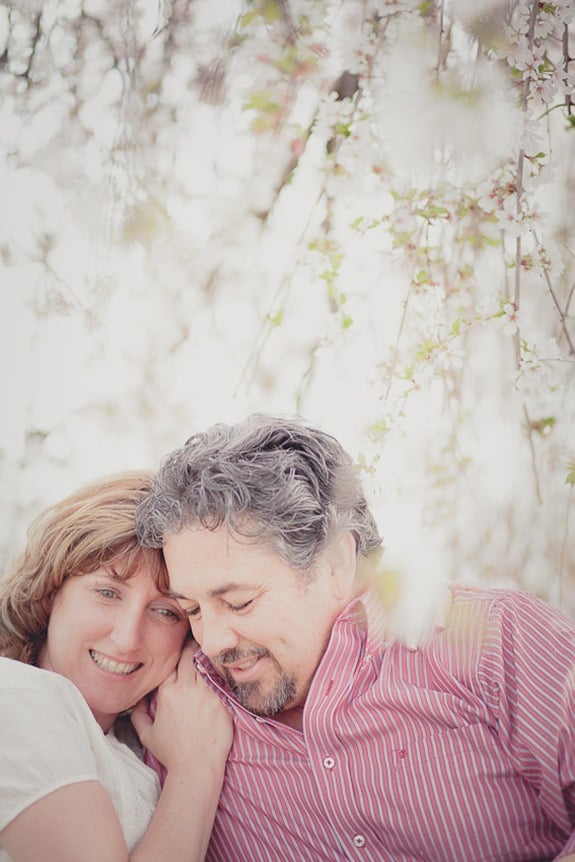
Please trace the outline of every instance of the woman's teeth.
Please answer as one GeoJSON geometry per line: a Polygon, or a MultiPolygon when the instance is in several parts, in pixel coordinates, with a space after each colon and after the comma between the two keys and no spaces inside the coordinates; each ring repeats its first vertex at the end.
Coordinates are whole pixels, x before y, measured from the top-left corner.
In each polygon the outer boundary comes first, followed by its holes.
{"type": "Polygon", "coordinates": [[[121,675],[126,675],[131,673],[140,667],[142,663],[122,663],[111,659],[93,650],[90,650],[90,654],[93,661],[102,669],[108,672],[121,675]]]}

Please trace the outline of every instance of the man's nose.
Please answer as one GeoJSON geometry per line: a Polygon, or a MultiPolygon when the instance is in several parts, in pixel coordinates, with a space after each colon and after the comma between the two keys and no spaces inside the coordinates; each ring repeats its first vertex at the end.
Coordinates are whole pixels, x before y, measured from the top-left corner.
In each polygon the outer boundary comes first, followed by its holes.
{"type": "Polygon", "coordinates": [[[192,632],[195,639],[199,644],[204,654],[211,658],[215,658],[221,653],[227,650],[236,648],[239,642],[238,636],[234,628],[221,617],[207,617],[204,615],[202,619],[196,622],[192,622],[192,632]]]}

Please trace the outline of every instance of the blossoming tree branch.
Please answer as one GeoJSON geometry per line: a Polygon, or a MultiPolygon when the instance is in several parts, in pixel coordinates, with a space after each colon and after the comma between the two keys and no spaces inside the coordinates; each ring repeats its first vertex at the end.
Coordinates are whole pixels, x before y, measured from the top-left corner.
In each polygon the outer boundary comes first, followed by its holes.
{"type": "MultiPolygon", "coordinates": [[[[33,369],[11,401],[13,437],[3,447],[5,467],[16,493],[6,523],[23,520],[40,501],[39,478],[48,462],[53,478],[86,469],[90,426],[95,437],[115,439],[118,459],[145,428],[149,460],[183,440],[191,427],[249,409],[298,411],[334,430],[354,451],[382,513],[386,544],[402,531],[408,538],[433,536],[443,550],[441,575],[522,586],[575,613],[574,491],[575,235],[572,201],[575,180],[574,7],[570,0],[250,0],[107,3],[103,0],[38,3],[0,3],[1,72],[0,183],[3,199],[15,202],[0,226],[1,272],[29,336],[33,369]],[[57,389],[56,381],[74,365],[82,383],[57,389]],[[60,360],[48,344],[48,333],[75,354],[60,360]]],[[[410,564],[421,570],[429,564],[423,553],[410,564]]]]}

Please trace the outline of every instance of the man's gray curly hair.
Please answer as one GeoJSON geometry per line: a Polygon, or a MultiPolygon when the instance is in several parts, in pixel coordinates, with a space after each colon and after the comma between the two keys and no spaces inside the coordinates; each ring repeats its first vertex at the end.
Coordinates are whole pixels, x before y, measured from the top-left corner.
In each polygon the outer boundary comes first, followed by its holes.
{"type": "Polygon", "coordinates": [[[210,529],[226,526],[231,532],[265,543],[295,568],[308,572],[318,555],[338,532],[349,530],[354,535],[358,554],[364,556],[381,545],[381,538],[363,493],[357,470],[350,457],[335,438],[299,420],[255,414],[244,421],[233,425],[217,424],[204,432],[193,435],[184,446],[166,457],[153,480],[151,491],[136,509],[137,534],[141,544],[148,547],[162,547],[166,534],[179,532],[186,527],[198,526],[210,529]]]}

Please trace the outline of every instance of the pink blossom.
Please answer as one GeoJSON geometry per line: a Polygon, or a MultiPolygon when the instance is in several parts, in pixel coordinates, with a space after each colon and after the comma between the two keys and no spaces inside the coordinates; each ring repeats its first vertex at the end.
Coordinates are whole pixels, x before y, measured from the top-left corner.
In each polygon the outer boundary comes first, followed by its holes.
{"type": "Polygon", "coordinates": [[[443,370],[453,370],[462,368],[465,355],[464,349],[456,349],[454,342],[444,342],[437,349],[435,357],[436,364],[443,370]]]}
{"type": "Polygon", "coordinates": [[[503,306],[501,313],[496,317],[491,320],[492,328],[500,330],[507,335],[513,335],[519,331],[519,313],[514,304],[510,302],[506,302],[503,306]]]}
{"type": "Polygon", "coordinates": [[[539,46],[530,47],[526,42],[518,46],[512,59],[516,68],[523,73],[523,79],[530,78],[537,79],[540,73],[539,68],[542,64],[544,60],[544,50],[539,46]]]}
{"type": "Polygon", "coordinates": [[[504,198],[503,205],[494,213],[501,228],[510,232],[515,235],[520,235],[522,227],[522,213],[517,210],[517,203],[515,195],[504,198]]]}
{"type": "Polygon", "coordinates": [[[484,212],[491,213],[503,206],[503,198],[501,190],[498,186],[489,184],[489,186],[481,195],[478,200],[478,204],[484,212]]]}

